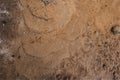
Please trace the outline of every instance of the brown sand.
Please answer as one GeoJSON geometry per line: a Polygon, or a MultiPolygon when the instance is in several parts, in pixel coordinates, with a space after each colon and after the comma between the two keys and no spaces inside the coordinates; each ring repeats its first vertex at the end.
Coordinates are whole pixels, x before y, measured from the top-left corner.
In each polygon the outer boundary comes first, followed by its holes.
{"type": "MultiPolygon", "coordinates": [[[[4,13],[7,16],[2,16],[6,21],[5,21],[0,17],[0,25],[1,23],[0,30],[1,35],[0,58],[0,80],[120,80],[120,40],[120,0],[17,0],[19,1],[13,0],[1,0],[0,5],[6,4],[2,6],[9,7],[6,9],[2,9],[8,11],[10,14],[4,13]]],[[[0,6],[0,10],[2,7],[0,6]]]]}

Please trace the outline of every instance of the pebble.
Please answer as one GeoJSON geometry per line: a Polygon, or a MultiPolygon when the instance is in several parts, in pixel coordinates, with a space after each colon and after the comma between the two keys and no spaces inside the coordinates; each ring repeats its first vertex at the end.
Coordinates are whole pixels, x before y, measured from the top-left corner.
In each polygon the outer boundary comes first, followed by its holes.
{"type": "Polygon", "coordinates": [[[120,25],[115,25],[117,26],[113,26],[111,29],[111,32],[114,34],[120,34],[120,25]]]}

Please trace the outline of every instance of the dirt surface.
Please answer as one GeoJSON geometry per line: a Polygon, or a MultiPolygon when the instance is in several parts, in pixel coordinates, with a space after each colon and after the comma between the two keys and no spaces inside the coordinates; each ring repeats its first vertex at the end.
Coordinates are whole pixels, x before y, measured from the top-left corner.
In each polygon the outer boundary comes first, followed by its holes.
{"type": "Polygon", "coordinates": [[[120,0],[0,0],[0,80],[120,80],[120,23],[120,0]]]}

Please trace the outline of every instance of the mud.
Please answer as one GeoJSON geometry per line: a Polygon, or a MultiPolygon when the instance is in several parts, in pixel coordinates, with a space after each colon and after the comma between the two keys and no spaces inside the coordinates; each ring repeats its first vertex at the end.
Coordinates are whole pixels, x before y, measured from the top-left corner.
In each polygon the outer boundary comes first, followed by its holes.
{"type": "Polygon", "coordinates": [[[118,0],[61,0],[0,0],[0,80],[120,80],[120,40],[120,1],[118,0]]]}

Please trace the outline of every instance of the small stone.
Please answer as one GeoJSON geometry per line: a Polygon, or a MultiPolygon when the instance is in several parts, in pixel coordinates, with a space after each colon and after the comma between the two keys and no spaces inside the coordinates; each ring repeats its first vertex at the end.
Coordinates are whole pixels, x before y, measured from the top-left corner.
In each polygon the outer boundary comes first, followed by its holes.
{"type": "Polygon", "coordinates": [[[46,5],[47,5],[53,0],[40,0],[46,5]]]}
{"type": "Polygon", "coordinates": [[[120,34],[120,26],[119,25],[115,25],[117,26],[114,26],[111,28],[111,32],[114,34],[120,34]]]}

